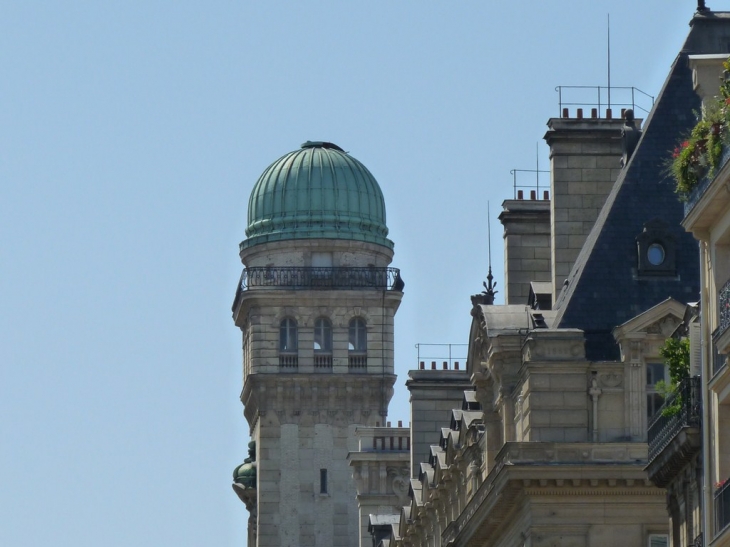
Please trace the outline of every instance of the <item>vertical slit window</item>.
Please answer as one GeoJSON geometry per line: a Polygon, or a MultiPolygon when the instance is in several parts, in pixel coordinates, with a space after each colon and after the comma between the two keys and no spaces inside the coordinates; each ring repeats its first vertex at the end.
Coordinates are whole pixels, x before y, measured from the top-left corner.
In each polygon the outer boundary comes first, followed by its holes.
{"type": "Polygon", "coordinates": [[[320,494],[327,494],[328,492],[328,484],[327,469],[320,469],[320,494]]]}

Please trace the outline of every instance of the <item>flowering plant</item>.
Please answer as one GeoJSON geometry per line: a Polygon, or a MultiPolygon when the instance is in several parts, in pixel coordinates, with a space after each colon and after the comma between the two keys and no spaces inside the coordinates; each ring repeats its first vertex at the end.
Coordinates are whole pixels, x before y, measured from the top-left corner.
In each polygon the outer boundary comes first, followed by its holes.
{"type": "Polygon", "coordinates": [[[705,106],[704,114],[684,140],[673,149],[669,170],[676,182],[676,191],[684,201],[704,176],[711,176],[719,166],[724,148],[730,141],[730,135],[728,129],[730,125],[730,58],[722,64],[725,70],[719,90],[720,94],[715,101],[705,106]]]}

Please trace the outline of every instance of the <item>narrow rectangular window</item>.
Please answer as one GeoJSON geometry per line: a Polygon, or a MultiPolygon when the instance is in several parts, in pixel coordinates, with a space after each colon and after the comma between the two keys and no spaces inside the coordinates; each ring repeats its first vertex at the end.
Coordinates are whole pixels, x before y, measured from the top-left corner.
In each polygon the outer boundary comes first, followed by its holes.
{"type": "Polygon", "coordinates": [[[327,474],[327,469],[320,469],[320,494],[324,494],[328,493],[327,474]]]}
{"type": "Polygon", "coordinates": [[[663,397],[656,391],[656,384],[660,381],[666,381],[666,365],[663,363],[646,363],[646,372],[647,378],[646,385],[647,417],[651,418],[658,412],[664,401],[663,397]]]}

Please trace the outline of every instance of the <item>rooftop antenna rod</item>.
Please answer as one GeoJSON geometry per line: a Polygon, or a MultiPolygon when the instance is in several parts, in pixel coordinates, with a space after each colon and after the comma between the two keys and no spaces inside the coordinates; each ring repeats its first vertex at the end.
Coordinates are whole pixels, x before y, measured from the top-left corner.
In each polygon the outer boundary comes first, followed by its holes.
{"type": "Polygon", "coordinates": [[[489,275],[491,275],[491,232],[490,209],[490,203],[488,200],[488,212],[487,210],[488,216],[488,259],[489,271],[489,275]]]}
{"type": "Polygon", "coordinates": [[[610,51],[610,12],[607,16],[607,63],[608,85],[607,91],[608,95],[608,109],[611,109],[611,74],[610,51]]]}
{"type": "Polygon", "coordinates": [[[536,199],[540,200],[539,189],[539,144],[540,143],[536,142],[536,199]]]}

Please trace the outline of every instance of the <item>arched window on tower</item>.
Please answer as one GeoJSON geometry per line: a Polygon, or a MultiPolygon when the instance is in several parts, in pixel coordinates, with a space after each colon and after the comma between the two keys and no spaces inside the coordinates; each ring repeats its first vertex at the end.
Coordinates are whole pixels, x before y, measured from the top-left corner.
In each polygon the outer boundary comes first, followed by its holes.
{"type": "Polygon", "coordinates": [[[366,325],[364,320],[360,318],[353,318],[349,324],[349,358],[348,362],[350,371],[366,370],[367,366],[367,340],[366,325]]]}
{"type": "Polygon", "coordinates": [[[332,325],[328,318],[320,317],[315,321],[314,332],[314,365],[315,369],[331,369],[332,365],[332,325]]]}
{"type": "Polygon", "coordinates": [[[288,317],[282,320],[280,324],[279,357],[279,363],[280,367],[289,368],[298,368],[298,362],[297,324],[295,319],[288,317]]]}

